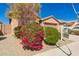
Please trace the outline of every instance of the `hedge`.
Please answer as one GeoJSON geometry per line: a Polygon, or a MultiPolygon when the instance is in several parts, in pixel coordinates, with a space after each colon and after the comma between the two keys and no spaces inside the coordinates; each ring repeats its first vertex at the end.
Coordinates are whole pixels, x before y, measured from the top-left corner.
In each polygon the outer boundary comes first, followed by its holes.
{"type": "Polygon", "coordinates": [[[47,39],[44,40],[46,44],[51,45],[55,45],[57,43],[59,38],[59,34],[58,30],[54,29],[56,28],[50,27],[45,27],[45,38],[47,39]]]}

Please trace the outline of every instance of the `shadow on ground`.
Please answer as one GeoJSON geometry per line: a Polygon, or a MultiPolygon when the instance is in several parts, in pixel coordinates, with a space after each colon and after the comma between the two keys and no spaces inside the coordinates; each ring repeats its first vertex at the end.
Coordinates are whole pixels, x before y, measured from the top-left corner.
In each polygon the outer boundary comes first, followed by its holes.
{"type": "Polygon", "coordinates": [[[5,39],[6,38],[1,30],[0,31],[0,41],[5,39]]]}
{"type": "Polygon", "coordinates": [[[0,37],[0,41],[6,39],[8,37],[0,37]]]}

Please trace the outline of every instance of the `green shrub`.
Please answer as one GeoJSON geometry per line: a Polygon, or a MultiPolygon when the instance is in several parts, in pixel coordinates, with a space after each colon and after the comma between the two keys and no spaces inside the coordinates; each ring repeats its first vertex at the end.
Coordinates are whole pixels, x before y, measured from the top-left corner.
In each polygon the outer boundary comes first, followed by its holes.
{"type": "Polygon", "coordinates": [[[17,38],[19,38],[20,34],[19,34],[21,27],[22,26],[17,26],[16,28],[15,26],[14,33],[17,38]]]}
{"type": "Polygon", "coordinates": [[[59,37],[59,33],[55,28],[49,27],[45,27],[45,35],[46,39],[44,40],[46,44],[53,45],[55,45],[58,41],[59,37]]]}

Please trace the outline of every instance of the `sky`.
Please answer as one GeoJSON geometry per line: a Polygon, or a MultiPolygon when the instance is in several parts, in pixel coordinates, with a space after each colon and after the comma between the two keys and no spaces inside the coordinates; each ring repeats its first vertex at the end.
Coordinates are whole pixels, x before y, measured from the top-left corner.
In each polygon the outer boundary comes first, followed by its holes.
{"type": "Polygon", "coordinates": [[[4,23],[4,24],[8,24],[9,22],[7,12],[9,9],[9,5],[4,3],[0,3],[0,21],[4,23]]]}
{"type": "MultiPolygon", "coordinates": [[[[73,10],[72,8],[72,4],[70,3],[41,3],[41,7],[39,15],[41,18],[44,18],[49,16],[53,16],[58,19],[61,20],[67,21],[76,20],[77,19],[76,15],[73,10]]],[[[7,13],[6,13],[9,9],[10,5],[5,3],[0,3],[0,21],[1,21],[5,24],[9,24],[9,21],[7,13]]],[[[74,4],[75,7],[78,12],[79,10],[79,4],[74,4]]]]}
{"type": "MultiPolygon", "coordinates": [[[[41,9],[42,7],[41,12],[41,16],[42,18],[50,16],[53,16],[58,19],[62,20],[69,21],[77,19],[76,15],[73,10],[72,8],[72,4],[70,3],[50,3],[46,4],[42,4],[41,9]]],[[[79,4],[74,4],[75,7],[78,12],[79,10],[79,4]]]]}

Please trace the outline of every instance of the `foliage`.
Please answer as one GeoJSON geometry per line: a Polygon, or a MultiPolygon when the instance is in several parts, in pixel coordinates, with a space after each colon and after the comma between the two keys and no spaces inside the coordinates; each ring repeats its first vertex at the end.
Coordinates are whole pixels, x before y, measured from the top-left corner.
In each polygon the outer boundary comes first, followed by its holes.
{"type": "Polygon", "coordinates": [[[35,21],[35,17],[33,16],[37,16],[38,13],[40,9],[40,4],[36,3],[37,4],[31,3],[13,3],[15,4],[11,4],[11,7],[9,13],[9,18],[13,18],[18,19],[19,23],[19,25],[22,24],[20,25],[27,23],[32,22],[30,21],[35,21]]]}
{"type": "Polygon", "coordinates": [[[28,24],[22,26],[19,33],[18,34],[20,35],[18,35],[21,40],[22,40],[21,44],[23,45],[23,48],[25,48],[33,50],[38,50],[42,49],[43,45],[42,47],[42,42],[44,38],[44,34],[43,29],[40,25],[34,22],[33,22],[30,24],[26,23],[28,24]]]}
{"type": "Polygon", "coordinates": [[[31,36],[37,33],[37,31],[43,31],[43,27],[39,26],[41,25],[36,23],[37,22],[33,22],[30,24],[26,23],[28,24],[22,26],[21,31],[24,31],[30,35],[32,35],[28,38],[31,39],[33,39],[33,36],[31,36]]]}
{"type": "Polygon", "coordinates": [[[49,27],[45,27],[45,34],[46,40],[45,38],[45,43],[51,45],[55,45],[58,41],[59,37],[59,33],[55,28],[49,27]]]}
{"type": "Polygon", "coordinates": [[[21,27],[22,26],[17,26],[16,28],[15,26],[14,32],[16,37],[19,38],[20,34],[19,34],[21,27]]]}

